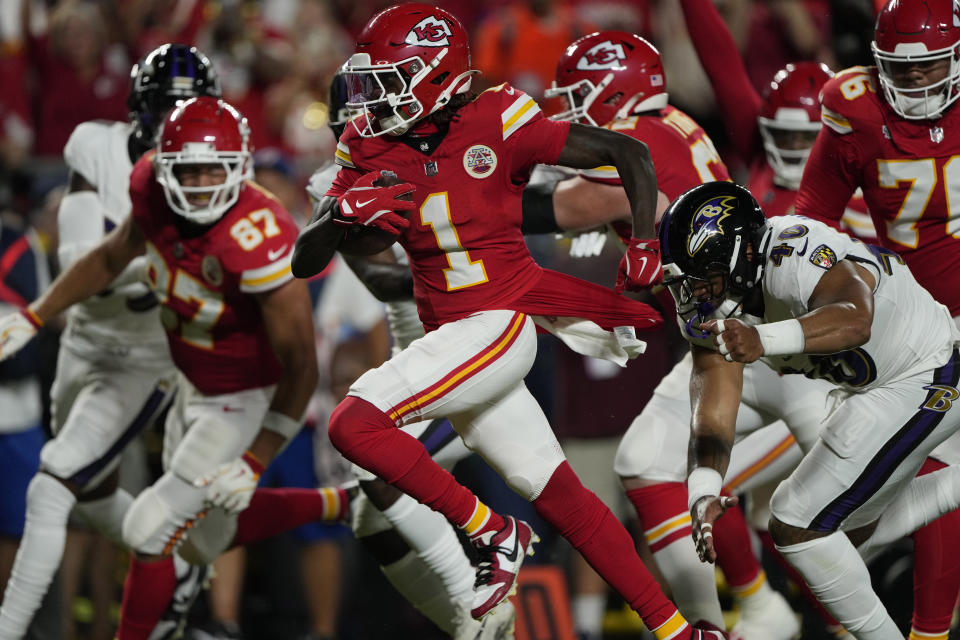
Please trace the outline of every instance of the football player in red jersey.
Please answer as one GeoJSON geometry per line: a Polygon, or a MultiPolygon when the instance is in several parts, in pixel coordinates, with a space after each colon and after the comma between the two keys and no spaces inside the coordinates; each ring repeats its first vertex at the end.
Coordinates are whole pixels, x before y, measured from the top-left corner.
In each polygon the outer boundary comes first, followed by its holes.
{"type": "MultiPolygon", "coordinates": [[[[688,30],[700,61],[706,72],[737,156],[750,170],[747,185],[769,216],[794,213],[794,204],[806,160],[820,126],[818,93],[833,74],[824,64],[808,61],[789,64],[774,76],[766,94],[762,96],[753,88],[737,46],[716,7],[710,0],[680,0],[688,30]]],[[[862,199],[857,195],[844,204],[843,226],[852,233],[865,240],[874,238],[875,234],[862,199]]]]}
{"type": "MultiPolygon", "coordinates": [[[[569,108],[553,118],[600,126],[623,133],[647,144],[656,169],[659,211],[685,191],[702,182],[731,179],[711,140],[699,125],[686,114],[667,103],[666,81],[659,51],[647,41],[637,35],[619,31],[602,31],[580,38],[569,46],[558,62],[554,84],[545,94],[549,97],[564,96],[569,108]]],[[[563,229],[589,227],[606,221],[611,211],[629,212],[629,204],[615,167],[606,166],[581,171],[579,177],[559,183],[554,196],[557,224],[563,229]],[[588,200],[592,206],[578,206],[588,200]],[[608,185],[613,188],[603,189],[596,185],[608,185]]],[[[628,242],[630,232],[629,225],[615,224],[616,231],[628,242]]]]}
{"type": "MultiPolygon", "coordinates": [[[[535,356],[534,319],[580,349],[625,357],[623,349],[605,328],[651,326],[649,309],[604,289],[539,268],[532,260],[521,236],[521,192],[536,162],[579,167],[616,166],[631,200],[635,235],[652,236],[656,195],[655,176],[645,144],[603,129],[547,120],[531,98],[507,85],[471,96],[467,34],[453,15],[426,4],[393,6],[373,18],[359,36],[357,51],[344,68],[353,97],[350,106],[364,111],[340,139],[336,158],[342,169],[329,193],[329,206],[300,234],[293,264],[295,274],[306,276],[322,268],[345,236],[341,225],[401,228],[397,238],[409,256],[419,314],[429,333],[383,365],[360,378],[330,419],[331,440],[348,458],[438,511],[466,532],[480,553],[472,614],[481,617],[512,591],[519,566],[537,538],[527,523],[494,513],[431,460],[419,442],[396,427],[408,422],[439,416],[448,417],[467,445],[479,453],[619,591],[659,638],[723,637],[721,631],[692,628],[668,601],[637,556],[629,535],[600,501],[573,474],[541,410],[522,382],[535,356]],[[373,187],[366,175],[379,169],[391,169],[406,185],[373,187]],[[412,192],[413,206],[408,219],[400,216],[397,194],[412,192]]],[[[657,251],[637,247],[627,275],[635,283],[654,282],[660,271],[657,251]]]]}
{"type": "MultiPolygon", "coordinates": [[[[685,191],[704,182],[731,179],[707,134],[685,113],[668,105],[667,84],[658,50],[636,34],[609,31],[588,35],[570,45],[558,63],[554,85],[546,94],[565,97],[569,109],[555,117],[600,125],[642,140],[648,145],[657,171],[658,213],[685,191]],[[686,146],[688,153],[677,153],[686,146]]],[[[712,576],[713,567],[701,565],[693,547],[685,484],[686,440],[676,437],[690,421],[689,412],[672,408],[687,402],[690,362],[684,359],[657,389],[653,398],[623,437],[614,467],[632,504],[636,508],[649,545],[684,615],[724,623],[712,576]]],[[[790,638],[799,631],[786,600],[767,585],[761,565],[751,552],[749,532],[740,510],[730,510],[717,537],[728,543],[718,561],[730,578],[745,576],[744,584],[751,597],[741,599],[741,617],[735,629],[746,638],[790,638]],[[757,611],[774,620],[776,631],[757,627],[757,611]]],[[[582,171],[579,177],[560,182],[551,193],[554,225],[550,230],[591,227],[609,221],[610,213],[630,211],[626,196],[613,166],[582,171]]],[[[763,462],[757,466],[768,466],[793,452],[780,443],[790,435],[778,426],[774,438],[754,438],[738,445],[738,461],[763,462]]],[[[773,419],[742,420],[741,433],[759,430],[773,419]]],[[[528,194],[524,200],[525,209],[546,210],[550,203],[528,194]]],[[[793,397],[806,400],[810,393],[800,380],[793,389],[793,397]]],[[[799,429],[807,426],[793,414],[792,427],[799,429]]],[[[621,232],[630,226],[616,220],[612,226],[621,232]]],[[[749,407],[743,412],[749,415],[769,415],[749,407]]],[[[746,384],[753,390],[755,376],[749,374],[746,384]]],[[[791,415],[787,407],[778,415],[791,415]]]]}
{"type": "MultiPolygon", "coordinates": [[[[147,277],[163,307],[161,317],[175,364],[181,373],[177,397],[166,422],[164,475],[135,499],[123,521],[123,541],[136,552],[126,581],[118,639],[147,640],[176,587],[171,555],[189,530],[190,548],[207,563],[230,543],[236,529],[228,515],[241,511],[250,503],[259,473],[286,440],[296,433],[317,379],[312,316],[305,283],[292,278],[290,259],[297,232],[296,224],[276,199],[249,181],[251,162],[246,121],[231,106],[215,98],[202,97],[183,102],[168,115],[160,132],[157,152],[145,155],[135,164],[130,178],[131,214],[96,247],[74,263],[24,315],[40,324],[74,303],[102,291],[135,256],[147,254],[147,277]]],[[[24,331],[4,331],[4,357],[15,349],[24,331]]]]}
{"type": "MultiPolygon", "coordinates": [[[[837,225],[848,197],[860,188],[877,230],[879,244],[901,255],[917,279],[940,302],[948,307],[956,320],[960,315],[960,296],[956,272],[960,259],[960,241],[956,240],[960,221],[951,204],[959,199],[960,182],[953,177],[960,140],[953,127],[960,121],[960,112],[954,104],[960,94],[960,28],[956,21],[956,4],[950,0],[930,0],[921,3],[893,0],[884,7],[877,19],[873,49],[877,66],[846,69],[825,85],[822,94],[822,119],[824,124],[811,153],[796,201],[796,213],[837,225]]],[[[960,557],[944,549],[960,522],[960,513],[951,513],[914,534],[916,556],[914,577],[915,605],[911,638],[946,638],[960,585],[960,557]]],[[[960,447],[954,437],[932,453],[921,474],[960,462],[960,447]]]]}

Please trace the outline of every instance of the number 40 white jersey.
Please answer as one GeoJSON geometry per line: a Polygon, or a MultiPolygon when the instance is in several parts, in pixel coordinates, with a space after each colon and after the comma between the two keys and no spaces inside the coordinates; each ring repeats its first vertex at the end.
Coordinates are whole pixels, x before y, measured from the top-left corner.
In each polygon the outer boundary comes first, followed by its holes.
{"type": "Polygon", "coordinates": [[[801,316],[809,311],[808,300],[823,275],[841,260],[848,259],[868,269],[875,277],[873,322],[870,339],[862,346],[839,353],[821,356],[808,354],[765,358],[766,363],[782,373],[801,372],[811,377],[822,378],[852,391],[860,391],[885,384],[943,364],[949,359],[954,343],[960,336],[947,308],[938,302],[918,284],[900,256],[887,249],[862,243],[819,222],[799,216],[784,216],[771,219],[772,233],[762,280],[764,300],[764,322],[775,322],[801,316]]]}

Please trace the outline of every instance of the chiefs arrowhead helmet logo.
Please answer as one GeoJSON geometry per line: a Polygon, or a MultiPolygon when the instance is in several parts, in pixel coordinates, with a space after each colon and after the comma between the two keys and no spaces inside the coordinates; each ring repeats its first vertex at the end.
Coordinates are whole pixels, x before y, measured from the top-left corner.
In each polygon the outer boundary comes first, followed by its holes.
{"type": "Polygon", "coordinates": [[[622,67],[621,61],[626,61],[626,56],[622,44],[614,44],[608,40],[595,45],[585,52],[577,62],[576,68],[580,70],[595,70],[610,69],[622,67]]]}
{"type": "Polygon", "coordinates": [[[419,46],[444,47],[450,45],[449,38],[452,34],[450,27],[445,20],[432,16],[425,18],[412,27],[406,36],[404,42],[407,44],[419,46]]]}

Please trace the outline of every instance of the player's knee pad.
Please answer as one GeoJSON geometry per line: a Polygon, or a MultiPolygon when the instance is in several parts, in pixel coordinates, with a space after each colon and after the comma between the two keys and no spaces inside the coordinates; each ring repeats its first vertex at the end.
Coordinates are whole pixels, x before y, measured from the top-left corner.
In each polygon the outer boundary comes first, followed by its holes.
{"type": "Polygon", "coordinates": [[[800,483],[794,482],[792,476],[780,483],[775,490],[769,502],[771,518],[793,527],[803,529],[807,528],[815,514],[806,514],[806,507],[811,503],[802,488],[798,491],[797,487],[800,483]]]}
{"type": "Polygon", "coordinates": [[[202,565],[210,564],[230,546],[231,541],[235,538],[238,524],[238,519],[236,515],[232,515],[221,509],[211,509],[204,518],[188,531],[184,541],[178,550],[178,554],[185,560],[191,564],[202,565]]]}
{"type": "Polygon", "coordinates": [[[206,417],[190,427],[172,456],[169,465],[170,471],[189,483],[213,470],[220,464],[241,455],[252,439],[247,437],[233,425],[221,420],[206,417]]]}
{"type": "Polygon", "coordinates": [[[33,524],[60,524],[65,525],[71,511],[76,502],[76,497],[60,480],[46,473],[40,472],[35,475],[28,485],[26,497],[27,511],[27,519],[33,524]]]}
{"type": "Polygon", "coordinates": [[[509,472],[503,476],[508,485],[517,493],[529,501],[537,500],[556,469],[566,459],[561,455],[559,456],[540,457],[534,456],[526,456],[522,464],[517,465],[509,472]]]}
{"type": "Polygon", "coordinates": [[[186,530],[191,528],[203,509],[204,497],[203,490],[194,487],[168,472],[153,485],[145,490],[136,498],[125,516],[122,527],[123,540],[128,547],[143,554],[158,555],[169,553],[180,543],[186,530]]]}
{"type": "Polygon", "coordinates": [[[351,526],[356,537],[361,538],[366,537],[392,529],[392,525],[362,492],[351,502],[351,509],[352,513],[351,526]]]}
{"type": "Polygon", "coordinates": [[[674,417],[670,412],[657,408],[654,404],[660,399],[656,395],[640,415],[636,417],[618,445],[614,461],[614,471],[618,476],[627,478],[634,477],[660,482],[684,482],[686,475],[688,432],[688,426],[682,419],[674,417]]]}
{"type": "Polygon", "coordinates": [[[73,429],[69,432],[62,432],[60,436],[50,440],[41,448],[40,459],[40,468],[55,477],[70,481],[82,489],[96,486],[119,465],[120,457],[119,452],[111,452],[99,449],[96,443],[86,444],[78,441],[74,434],[84,433],[79,429],[73,429]]]}

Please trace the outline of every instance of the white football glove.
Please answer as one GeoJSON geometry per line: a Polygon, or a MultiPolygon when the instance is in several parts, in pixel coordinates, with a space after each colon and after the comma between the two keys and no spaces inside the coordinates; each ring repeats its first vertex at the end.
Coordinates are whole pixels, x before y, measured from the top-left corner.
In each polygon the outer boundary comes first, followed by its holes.
{"type": "Polygon", "coordinates": [[[0,318],[0,360],[5,360],[13,356],[25,346],[37,333],[41,325],[37,318],[26,315],[31,311],[23,310],[0,318]]]}
{"type": "Polygon", "coordinates": [[[248,507],[258,484],[259,477],[265,467],[251,454],[247,452],[232,461],[220,465],[212,472],[194,481],[194,487],[206,487],[206,501],[210,506],[219,507],[231,514],[238,514],[248,507]]]}

